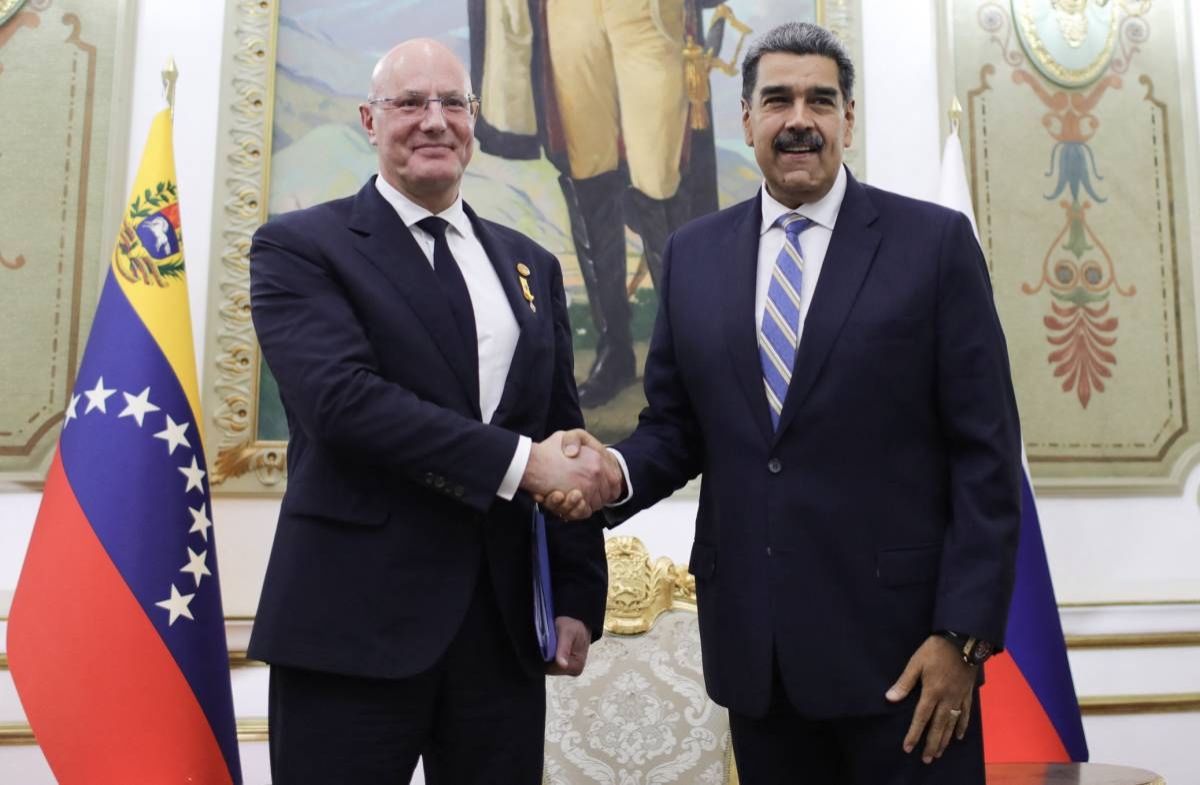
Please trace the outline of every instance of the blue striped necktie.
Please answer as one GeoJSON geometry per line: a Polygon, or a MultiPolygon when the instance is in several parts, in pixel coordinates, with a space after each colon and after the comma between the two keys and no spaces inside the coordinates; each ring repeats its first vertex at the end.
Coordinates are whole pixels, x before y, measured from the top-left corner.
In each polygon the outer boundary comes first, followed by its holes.
{"type": "Polygon", "coordinates": [[[800,295],[802,288],[804,261],[799,242],[799,234],[812,225],[812,220],[794,213],[787,213],[779,218],[775,224],[785,230],[786,238],[776,261],[769,284],[759,337],[759,347],[765,387],[773,424],[777,428],[793,369],[797,350],[800,321],[800,295]]]}

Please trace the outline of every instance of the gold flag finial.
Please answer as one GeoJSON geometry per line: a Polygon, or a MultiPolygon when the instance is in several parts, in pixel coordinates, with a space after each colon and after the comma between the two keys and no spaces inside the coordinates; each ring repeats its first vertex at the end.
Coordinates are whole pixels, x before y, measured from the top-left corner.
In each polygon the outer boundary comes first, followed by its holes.
{"type": "Polygon", "coordinates": [[[169,56],[168,61],[162,72],[162,76],[164,93],[168,106],[173,112],[175,99],[175,87],[179,72],[174,61],[173,56],[169,56]]]}
{"type": "Polygon", "coordinates": [[[951,132],[957,134],[963,113],[963,108],[956,95],[948,112],[951,128],[951,132]]]}

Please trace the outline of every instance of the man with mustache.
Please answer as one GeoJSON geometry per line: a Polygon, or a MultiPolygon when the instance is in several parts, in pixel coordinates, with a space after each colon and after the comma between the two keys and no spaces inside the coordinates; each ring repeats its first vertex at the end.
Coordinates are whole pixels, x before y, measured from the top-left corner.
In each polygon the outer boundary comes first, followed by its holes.
{"type": "Polygon", "coordinates": [[[288,480],[248,654],[271,665],[269,698],[272,781],[281,785],[408,783],[420,755],[429,785],[541,783],[546,673],[578,675],[584,666],[590,641],[600,636],[606,600],[606,567],[600,526],[550,522],[546,537],[552,579],[557,651],[535,625],[533,546],[538,533],[530,494],[566,486],[586,489],[585,507],[620,489],[599,453],[564,458],[558,430],[581,426],[562,276],[556,258],[523,235],[475,215],[460,193],[479,106],[465,69],[449,49],[421,38],[395,46],[376,65],[359,120],[378,153],[378,171],[357,194],[278,216],[257,230],[250,253],[252,315],[264,356],[277,381],[289,424],[288,480]]]}
{"type": "MultiPolygon", "coordinates": [[[[659,312],[645,369],[646,407],[634,434],[611,449],[612,462],[624,464],[625,493],[607,512],[616,524],[703,474],[690,571],[695,575],[706,684],[715,702],[728,707],[738,769],[743,783],[852,783],[856,785],[984,785],[984,767],[977,695],[983,659],[1003,645],[1020,515],[1020,431],[1006,350],[982,252],[963,214],[859,184],[841,164],[854,127],[853,65],[839,40],[816,24],[786,24],[767,33],[750,47],[743,66],[742,124],[765,180],[756,198],[685,225],[666,244],[659,312]]],[[[598,442],[578,431],[563,439],[567,452],[598,442]]],[[[555,506],[578,495],[554,493],[548,501],[555,506]]]]}

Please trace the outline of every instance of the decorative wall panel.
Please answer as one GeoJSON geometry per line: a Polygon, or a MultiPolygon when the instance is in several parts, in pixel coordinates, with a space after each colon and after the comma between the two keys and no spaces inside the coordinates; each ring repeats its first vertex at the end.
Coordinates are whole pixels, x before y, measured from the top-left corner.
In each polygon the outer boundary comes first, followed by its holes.
{"type": "Polygon", "coordinates": [[[54,449],[97,298],[101,274],[111,252],[123,184],[128,105],[119,98],[128,85],[130,5],[120,0],[0,0],[0,106],[5,107],[5,120],[0,126],[0,319],[0,474],[6,480],[40,483],[54,449]]]}
{"type": "Polygon", "coordinates": [[[1196,455],[1198,416],[1195,298],[1190,203],[1195,197],[1187,173],[1196,138],[1190,58],[1180,6],[1167,0],[1013,0],[1009,2],[953,2],[954,73],[964,110],[963,139],[981,241],[991,268],[996,297],[1007,334],[1031,471],[1040,488],[1177,487],[1196,455]]]}

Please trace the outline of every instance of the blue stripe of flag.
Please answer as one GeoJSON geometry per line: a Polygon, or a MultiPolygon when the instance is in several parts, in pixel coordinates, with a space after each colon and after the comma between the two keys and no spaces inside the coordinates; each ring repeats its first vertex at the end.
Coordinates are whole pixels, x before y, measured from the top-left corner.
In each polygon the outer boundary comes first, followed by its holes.
{"type": "Polygon", "coordinates": [[[1045,710],[1072,761],[1086,762],[1089,755],[1063,634],[1035,503],[1027,473],[1022,482],[1022,518],[1017,557],[1017,573],[1009,616],[1006,648],[1045,710]]]}

